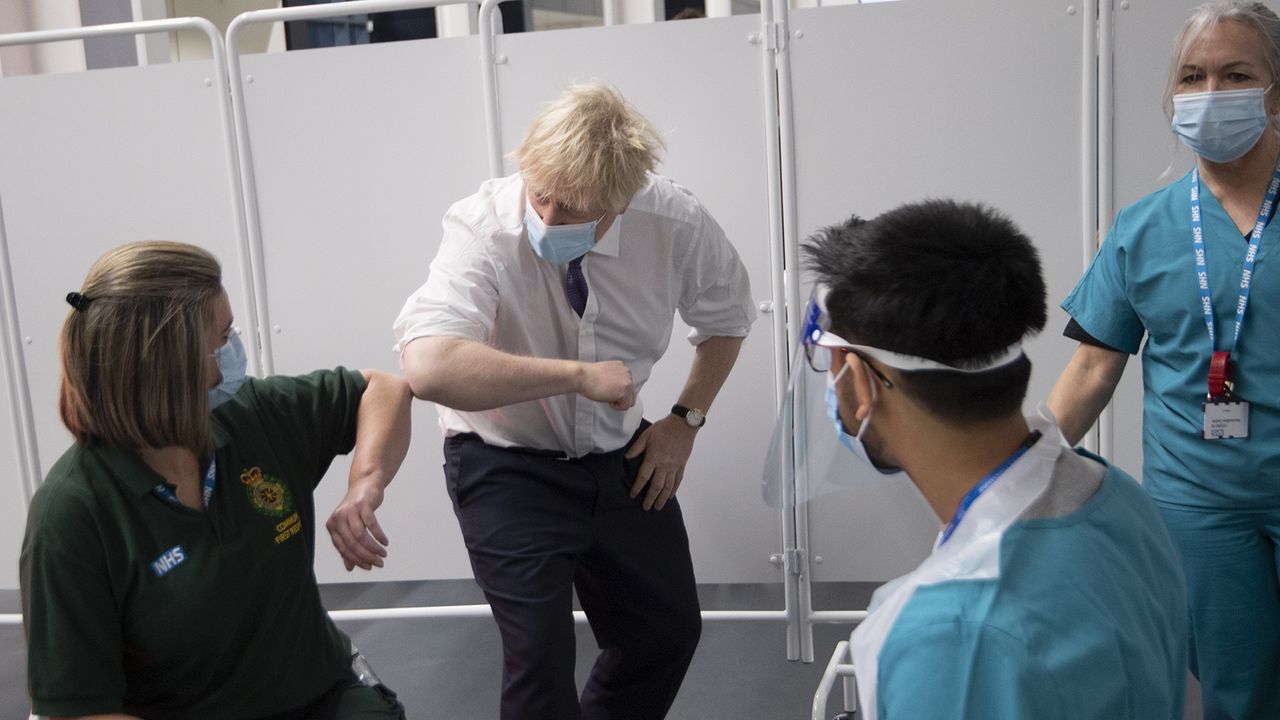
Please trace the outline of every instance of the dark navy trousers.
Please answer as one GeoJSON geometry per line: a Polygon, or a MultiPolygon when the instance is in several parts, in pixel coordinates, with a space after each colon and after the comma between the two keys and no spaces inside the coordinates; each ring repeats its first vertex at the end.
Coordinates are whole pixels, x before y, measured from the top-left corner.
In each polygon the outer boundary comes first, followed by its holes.
{"type": "Polygon", "coordinates": [[[547,453],[499,448],[486,444],[473,434],[445,439],[445,477],[477,581],[490,603],[501,634],[504,658],[501,707],[502,720],[643,720],[664,718],[677,693],[701,634],[701,620],[686,531],[678,502],[672,497],[662,510],[643,511],[640,498],[627,495],[643,458],[624,459],[625,449],[568,460],[547,453]],[[576,639],[572,615],[572,595],[575,588],[601,651],[579,698],[574,681],[576,639]]]}

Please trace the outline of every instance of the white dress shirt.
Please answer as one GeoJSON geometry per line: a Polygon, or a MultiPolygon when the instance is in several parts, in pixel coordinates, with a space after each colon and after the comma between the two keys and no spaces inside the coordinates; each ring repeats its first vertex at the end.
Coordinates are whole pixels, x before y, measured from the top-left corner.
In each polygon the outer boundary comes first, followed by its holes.
{"type": "MultiPolygon", "coordinates": [[[[592,362],[620,360],[628,366],[638,392],[669,345],[675,311],[692,329],[688,340],[695,345],[713,336],[746,336],[755,317],[747,271],[718,224],[687,189],[662,176],[653,175],[581,262],[590,293],[581,319],[571,309],[564,290],[565,265],[552,265],[534,254],[524,230],[525,190],[520,174],[485,182],[477,193],[454,204],[444,216],[444,237],[425,284],[407,300],[394,326],[398,350],[420,336],[447,336],[471,339],[511,354],[592,362]]],[[[464,412],[436,405],[444,434],[477,433],[487,444],[563,451],[573,457],[624,447],[639,425],[643,410],[640,402],[625,412],[572,393],[475,412],[464,412]]]]}

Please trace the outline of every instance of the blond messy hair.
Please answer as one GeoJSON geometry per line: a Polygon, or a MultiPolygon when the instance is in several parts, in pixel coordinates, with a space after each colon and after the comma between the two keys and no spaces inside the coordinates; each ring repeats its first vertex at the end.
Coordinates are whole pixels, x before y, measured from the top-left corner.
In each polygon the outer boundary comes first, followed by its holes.
{"type": "Polygon", "coordinates": [[[512,155],[519,167],[529,191],[579,213],[621,211],[646,182],[646,174],[656,169],[660,152],[665,146],[657,130],[615,89],[598,82],[572,85],[545,107],[531,125],[521,145],[512,155]]]}
{"type": "Polygon", "coordinates": [[[215,302],[222,291],[220,264],[210,253],[196,246],[174,242],[138,242],[109,251],[93,264],[80,292],[83,298],[66,317],[61,337],[62,378],[59,401],[60,417],[80,445],[104,445],[133,451],[146,447],[179,446],[201,455],[211,447],[211,426],[207,395],[209,353],[204,344],[215,314],[215,302]]]}

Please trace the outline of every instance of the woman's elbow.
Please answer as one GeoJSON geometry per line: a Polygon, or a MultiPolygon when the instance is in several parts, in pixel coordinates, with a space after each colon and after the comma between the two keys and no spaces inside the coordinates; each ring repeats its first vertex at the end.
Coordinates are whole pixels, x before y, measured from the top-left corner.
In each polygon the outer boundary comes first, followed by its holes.
{"type": "Polygon", "coordinates": [[[366,392],[371,392],[377,395],[407,403],[412,397],[412,388],[406,379],[395,374],[379,370],[367,369],[362,369],[361,372],[366,381],[367,388],[366,392]]]}

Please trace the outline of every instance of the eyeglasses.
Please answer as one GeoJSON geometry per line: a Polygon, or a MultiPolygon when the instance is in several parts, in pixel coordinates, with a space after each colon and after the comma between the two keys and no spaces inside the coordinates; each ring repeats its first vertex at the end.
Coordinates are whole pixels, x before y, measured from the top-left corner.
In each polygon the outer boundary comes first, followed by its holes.
{"type": "MultiPolygon", "coordinates": [[[[1021,344],[1015,344],[991,361],[975,367],[956,367],[925,358],[907,355],[871,346],[852,343],[829,331],[830,320],[822,303],[822,295],[816,287],[810,298],[804,314],[804,329],[801,338],[807,362],[814,371],[827,372],[831,369],[833,353],[837,351],[855,353],[864,360],[874,359],[887,366],[902,371],[946,371],[964,373],[983,372],[1010,364],[1022,356],[1021,344]]],[[[888,379],[868,361],[867,366],[888,385],[888,379]]]]}
{"type": "Polygon", "coordinates": [[[873,365],[863,353],[859,351],[860,347],[844,341],[833,333],[821,332],[818,338],[804,343],[806,359],[811,369],[815,371],[825,373],[830,371],[833,364],[833,358],[837,352],[844,354],[854,354],[863,360],[864,364],[882,383],[886,387],[890,388],[894,386],[891,380],[880,370],[873,365]]]}
{"type": "Polygon", "coordinates": [[[857,354],[886,387],[893,387],[892,383],[880,370],[870,363],[864,355],[859,352],[863,347],[848,342],[826,329],[829,324],[829,318],[822,306],[817,289],[815,289],[806,308],[804,333],[801,339],[804,348],[806,360],[812,370],[824,373],[831,371],[834,356],[837,352],[857,354]]]}

